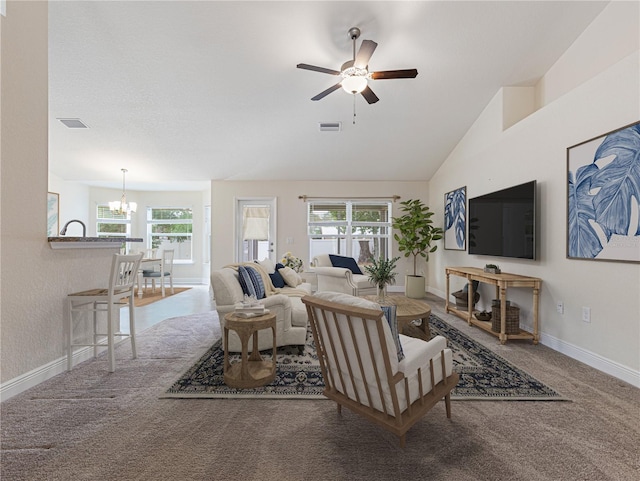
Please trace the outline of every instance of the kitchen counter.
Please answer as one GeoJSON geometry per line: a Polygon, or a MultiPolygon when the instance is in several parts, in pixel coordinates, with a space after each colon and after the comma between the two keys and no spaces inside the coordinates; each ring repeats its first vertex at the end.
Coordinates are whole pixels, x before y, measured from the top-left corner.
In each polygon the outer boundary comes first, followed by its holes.
{"type": "Polygon", "coordinates": [[[81,248],[108,248],[119,249],[124,242],[143,242],[142,238],[103,237],[82,237],[60,236],[48,237],[48,241],[52,249],[67,249],[72,248],[76,249],[81,248]]]}

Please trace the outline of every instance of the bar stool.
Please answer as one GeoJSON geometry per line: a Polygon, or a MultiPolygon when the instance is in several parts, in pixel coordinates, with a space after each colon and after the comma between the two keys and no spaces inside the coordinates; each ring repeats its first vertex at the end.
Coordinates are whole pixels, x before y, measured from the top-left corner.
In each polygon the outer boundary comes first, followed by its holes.
{"type": "Polygon", "coordinates": [[[68,336],[68,371],[73,368],[73,347],[94,347],[94,357],[97,356],[98,347],[108,347],[109,372],[115,372],[115,337],[130,337],[133,359],[137,357],[135,344],[134,289],[139,267],[143,253],[132,255],[124,255],[114,254],[112,262],[108,288],[100,288],[69,294],[67,298],[68,316],[67,332],[68,336]],[[87,344],[74,343],[73,328],[73,312],[85,312],[93,314],[93,343],[87,344]],[[115,314],[117,309],[125,303],[121,300],[129,298],[129,312],[130,334],[114,333],[114,321],[120,318],[115,314]],[[107,333],[101,333],[97,331],[98,312],[107,312],[107,333]],[[106,345],[104,339],[99,339],[99,336],[106,336],[106,345]]]}

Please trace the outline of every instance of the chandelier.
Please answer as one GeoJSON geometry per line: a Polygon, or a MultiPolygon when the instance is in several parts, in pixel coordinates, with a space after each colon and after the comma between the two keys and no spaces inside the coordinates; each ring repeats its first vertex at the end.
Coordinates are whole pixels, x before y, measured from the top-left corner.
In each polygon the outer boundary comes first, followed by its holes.
{"type": "Polygon", "coordinates": [[[123,176],[123,190],[122,195],[120,201],[109,202],[108,204],[111,211],[115,214],[121,215],[128,214],[136,211],[138,205],[134,202],[127,203],[126,195],[125,182],[125,175],[128,169],[121,169],[123,176]]]}

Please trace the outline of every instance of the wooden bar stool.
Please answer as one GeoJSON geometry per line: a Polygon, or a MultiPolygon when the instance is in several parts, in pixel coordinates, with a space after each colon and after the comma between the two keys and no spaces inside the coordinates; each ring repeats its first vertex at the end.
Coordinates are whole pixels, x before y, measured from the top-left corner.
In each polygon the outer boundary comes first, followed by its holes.
{"type": "Polygon", "coordinates": [[[143,253],[132,255],[124,255],[114,254],[112,262],[108,288],[95,289],[69,294],[67,298],[68,316],[67,320],[68,350],[68,370],[72,370],[73,362],[73,347],[94,347],[94,357],[97,356],[98,347],[108,347],[109,372],[115,372],[115,337],[130,337],[133,359],[137,358],[135,342],[135,332],[134,287],[143,253]],[[73,328],[73,312],[81,312],[92,313],[93,323],[93,343],[87,344],[74,343],[73,328]],[[126,334],[116,333],[114,323],[120,317],[115,314],[117,309],[124,304],[123,299],[129,298],[129,311],[130,333],[126,334]],[[98,312],[107,312],[107,333],[99,333],[97,328],[98,312]],[[106,340],[100,338],[106,336],[106,340]]]}

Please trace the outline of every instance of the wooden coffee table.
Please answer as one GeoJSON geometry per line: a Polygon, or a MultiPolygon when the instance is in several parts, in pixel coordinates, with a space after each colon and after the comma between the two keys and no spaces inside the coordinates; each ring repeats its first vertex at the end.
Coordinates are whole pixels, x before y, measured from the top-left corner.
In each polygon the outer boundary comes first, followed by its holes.
{"type": "MultiPolygon", "coordinates": [[[[431,314],[431,307],[426,302],[400,295],[386,295],[384,304],[388,305],[391,304],[397,306],[396,314],[398,323],[398,328],[399,332],[409,336],[423,339],[429,341],[431,337],[429,326],[429,318],[431,314]],[[411,321],[420,319],[423,322],[419,328],[411,324],[411,321]]],[[[363,298],[374,302],[378,302],[378,295],[368,295],[363,298]]]]}
{"type": "Polygon", "coordinates": [[[265,385],[274,380],[276,371],[276,317],[274,313],[268,313],[261,316],[246,318],[240,317],[231,312],[224,316],[225,321],[224,332],[224,381],[228,386],[240,389],[247,389],[265,385]],[[264,360],[258,349],[258,330],[272,329],[273,341],[272,360],[264,360]],[[241,340],[242,352],[240,361],[231,364],[229,358],[228,341],[229,329],[235,330],[241,340]],[[248,355],[248,341],[253,336],[252,353],[248,355]]]}

